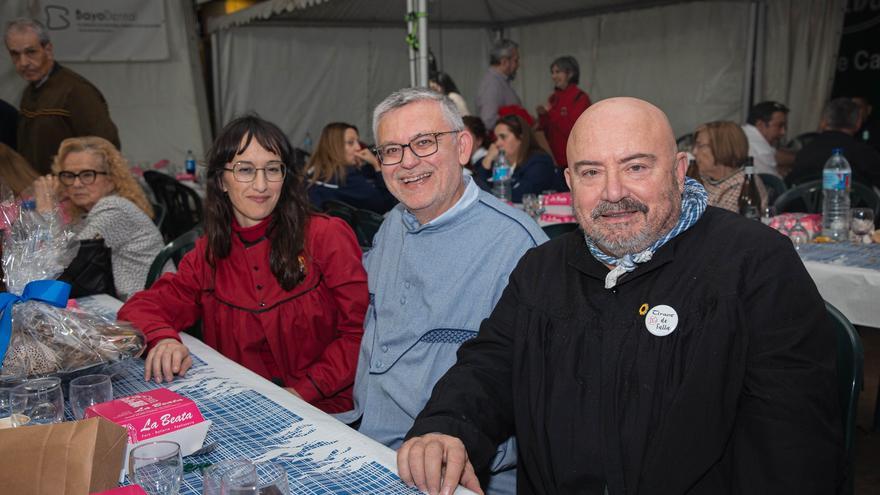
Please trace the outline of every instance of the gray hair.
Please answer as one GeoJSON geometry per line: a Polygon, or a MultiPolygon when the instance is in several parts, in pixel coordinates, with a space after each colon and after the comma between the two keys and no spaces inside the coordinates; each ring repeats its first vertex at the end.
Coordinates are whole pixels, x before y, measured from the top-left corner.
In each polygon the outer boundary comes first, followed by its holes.
{"type": "Polygon", "coordinates": [[[22,17],[11,20],[7,23],[4,36],[4,40],[7,38],[9,33],[13,31],[24,31],[29,29],[34,31],[37,35],[41,46],[46,46],[51,42],[47,30],[43,24],[37,20],[29,18],[22,17]]]}
{"type": "Polygon", "coordinates": [[[518,44],[512,40],[506,39],[500,39],[493,43],[490,53],[490,65],[495,66],[501,64],[502,60],[506,58],[510,58],[513,54],[513,50],[518,49],[518,44]]]}
{"type": "Polygon", "coordinates": [[[457,106],[447,96],[425,87],[404,88],[394,92],[377,105],[373,113],[372,127],[374,140],[379,144],[378,129],[379,122],[385,114],[410,104],[422,101],[436,101],[440,106],[444,120],[451,126],[452,130],[464,130],[464,124],[457,106]]]}
{"type": "Polygon", "coordinates": [[[561,71],[569,74],[569,82],[573,84],[578,84],[580,72],[578,62],[574,57],[568,56],[560,56],[552,62],[550,67],[551,69],[555,66],[561,71]]]}
{"type": "Polygon", "coordinates": [[[825,121],[828,128],[833,130],[848,129],[857,129],[860,116],[860,109],[857,103],[850,98],[840,97],[832,100],[826,105],[821,116],[825,121]]]}

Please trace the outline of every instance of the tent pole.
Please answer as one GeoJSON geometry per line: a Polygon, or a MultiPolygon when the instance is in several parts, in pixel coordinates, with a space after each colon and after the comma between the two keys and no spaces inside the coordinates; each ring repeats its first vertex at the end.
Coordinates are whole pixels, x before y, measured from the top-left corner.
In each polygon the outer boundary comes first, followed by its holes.
{"type": "Polygon", "coordinates": [[[741,97],[741,103],[743,114],[742,122],[745,122],[754,97],[754,91],[759,82],[755,80],[755,62],[756,44],[757,26],[758,22],[757,13],[757,5],[753,1],[749,6],[747,45],[745,53],[745,74],[741,97]]]}
{"type": "Polygon", "coordinates": [[[427,4],[427,0],[418,0],[418,13],[419,57],[419,86],[424,87],[428,87],[428,39],[427,4]]]}
{"type": "MultiPolygon", "coordinates": [[[[412,44],[408,44],[410,76],[410,86],[414,88],[417,84],[417,67],[416,52],[412,44]]],[[[413,34],[413,31],[415,24],[412,20],[413,18],[414,6],[415,0],[407,0],[407,39],[410,40],[413,34]]]]}

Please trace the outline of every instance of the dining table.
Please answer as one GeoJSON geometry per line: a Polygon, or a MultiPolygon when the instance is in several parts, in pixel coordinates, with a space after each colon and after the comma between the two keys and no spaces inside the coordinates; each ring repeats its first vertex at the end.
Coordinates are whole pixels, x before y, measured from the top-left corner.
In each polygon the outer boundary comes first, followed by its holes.
{"type": "MultiPolygon", "coordinates": [[[[269,381],[232,361],[193,336],[181,333],[182,341],[190,349],[193,365],[183,376],[162,384],[144,380],[144,360],[136,358],[120,361],[110,367],[113,379],[114,394],[117,398],[161,387],[165,387],[194,401],[205,418],[213,421],[204,444],[217,443],[217,448],[209,454],[193,458],[184,458],[185,462],[207,465],[233,459],[248,459],[255,462],[270,460],[280,462],[287,471],[291,494],[416,494],[420,492],[404,484],[396,473],[396,452],[367,437],[269,381]]],[[[109,296],[99,295],[76,299],[80,309],[114,320],[121,302],[109,296]]],[[[184,475],[180,494],[202,494],[202,473],[196,470],[184,475]]],[[[457,494],[473,493],[459,486],[457,494]]]]}
{"type": "Polygon", "coordinates": [[[806,268],[823,298],[843,313],[852,324],[870,327],[880,328],[880,243],[862,244],[844,242],[846,243],[809,243],[798,245],[797,250],[806,268]]]}

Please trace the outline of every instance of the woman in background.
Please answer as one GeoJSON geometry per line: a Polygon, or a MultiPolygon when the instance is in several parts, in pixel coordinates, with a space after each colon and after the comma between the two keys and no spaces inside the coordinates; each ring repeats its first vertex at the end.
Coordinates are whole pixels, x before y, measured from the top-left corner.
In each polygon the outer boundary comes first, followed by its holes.
{"type": "Polygon", "coordinates": [[[433,77],[429,78],[429,87],[434,90],[449,97],[457,107],[462,117],[470,114],[468,107],[451,76],[444,72],[437,72],[433,77]]]}
{"type": "MultiPolygon", "coordinates": [[[[739,124],[727,121],[717,121],[704,124],[696,128],[693,152],[697,167],[698,179],[702,182],[708,194],[708,204],[735,212],[739,212],[738,200],[745,176],[743,166],[748,156],[748,141],[739,124]]],[[[761,179],[755,173],[754,178],[757,184],[762,208],[767,207],[767,191],[761,179]]]]}
{"type": "Polygon", "coordinates": [[[76,226],[78,240],[103,239],[105,246],[111,250],[112,273],[117,297],[124,300],[144,287],[150,266],[164,245],[162,236],[152,219],[154,212],[142,189],[132,175],[127,162],[112,143],[102,137],[74,137],[62,141],[52,167],[53,174],[39,178],[33,185],[38,212],[52,211],[59,198],[67,198],[62,204],[76,226]]]}
{"type": "Polygon", "coordinates": [[[517,115],[507,115],[500,118],[494,129],[496,140],[490,147],[479,168],[485,179],[491,178],[492,165],[500,151],[504,152],[507,160],[512,168],[512,202],[517,203],[522,202],[522,196],[526,194],[538,194],[548,190],[567,190],[560,170],[554,165],[552,157],[537,143],[534,133],[523,118],[517,115]]]}
{"type": "Polygon", "coordinates": [[[576,120],[591,104],[589,96],[577,86],[579,81],[580,72],[578,62],[573,57],[563,56],[554,60],[550,67],[551,75],[554,85],[554,91],[549,97],[546,103],[538,106],[536,110],[539,118],[539,127],[544,133],[557,165],[563,168],[567,167],[566,147],[569,136],[576,120]]]}
{"type": "Polygon", "coordinates": [[[315,150],[310,159],[306,168],[309,179],[308,193],[311,204],[317,209],[321,210],[325,201],[330,200],[341,201],[357,208],[361,208],[384,214],[398,202],[386,189],[378,160],[370,150],[360,145],[358,129],[351,124],[336,122],[324,127],[315,150]]]}
{"type": "Polygon", "coordinates": [[[10,188],[16,197],[20,197],[24,191],[30,187],[39,176],[39,175],[27,162],[21,155],[5,144],[0,143],[0,182],[10,188]]]}

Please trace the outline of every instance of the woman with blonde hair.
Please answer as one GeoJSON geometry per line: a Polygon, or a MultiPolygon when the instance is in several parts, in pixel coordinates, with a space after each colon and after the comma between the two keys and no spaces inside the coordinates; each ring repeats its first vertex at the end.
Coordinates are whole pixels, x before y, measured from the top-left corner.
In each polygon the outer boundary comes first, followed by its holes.
{"type": "Polygon", "coordinates": [[[319,210],[323,209],[323,202],[330,200],[340,201],[355,207],[366,209],[382,214],[391,209],[397,201],[386,189],[378,160],[369,149],[361,146],[357,127],[347,123],[335,122],[325,126],[319,139],[317,146],[306,167],[309,182],[308,191],[310,203],[319,210]]]}
{"type": "MultiPolygon", "coordinates": [[[[748,141],[742,129],[738,124],[728,121],[716,121],[703,124],[695,130],[693,152],[696,161],[698,177],[693,177],[702,182],[708,194],[708,204],[735,212],[739,212],[738,200],[745,176],[743,165],[748,157],[748,141]]],[[[767,191],[761,179],[755,175],[761,201],[762,208],[767,207],[767,191]]]]}
{"type": "Polygon", "coordinates": [[[126,161],[112,143],[101,137],[76,137],[63,140],[52,165],[53,174],[38,178],[34,187],[38,211],[51,211],[57,198],[63,198],[62,204],[76,224],[77,238],[82,241],[102,239],[111,252],[112,274],[117,297],[124,300],[134,293],[144,288],[150,265],[163,246],[162,236],[151,219],[154,213],[142,189],[132,176],[126,161]]]}

